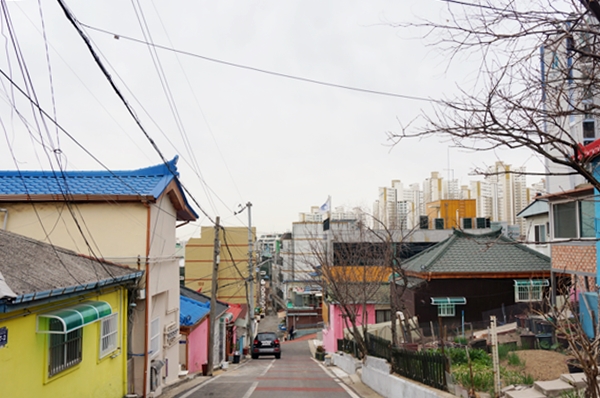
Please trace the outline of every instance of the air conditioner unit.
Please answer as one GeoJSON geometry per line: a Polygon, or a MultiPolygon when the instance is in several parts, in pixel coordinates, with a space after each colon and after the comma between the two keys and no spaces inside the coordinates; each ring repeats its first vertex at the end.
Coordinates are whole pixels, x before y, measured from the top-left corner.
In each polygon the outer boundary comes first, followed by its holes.
{"type": "Polygon", "coordinates": [[[180,337],[178,324],[174,322],[171,323],[165,326],[164,335],[164,345],[165,347],[169,347],[176,343],[180,337]]]}
{"type": "Polygon", "coordinates": [[[160,373],[165,364],[165,362],[161,360],[153,360],[152,362],[151,360],[150,375],[150,391],[154,391],[160,386],[161,382],[160,373]]]}

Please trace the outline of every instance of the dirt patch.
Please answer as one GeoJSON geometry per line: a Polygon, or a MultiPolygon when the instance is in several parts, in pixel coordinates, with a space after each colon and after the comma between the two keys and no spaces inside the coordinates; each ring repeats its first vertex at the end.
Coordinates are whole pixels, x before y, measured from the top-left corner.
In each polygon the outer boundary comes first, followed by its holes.
{"type": "MultiPolygon", "coordinates": [[[[553,380],[559,378],[561,374],[568,373],[568,368],[566,364],[567,356],[558,352],[547,350],[520,350],[514,352],[521,360],[525,365],[522,371],[524,374],[528,374],[532,376],[534,381],[540,381],[553,380]]],[[[505,366],[514,370],[519,370],[519,368],[514,367],[503,364],[505,366]]]]}

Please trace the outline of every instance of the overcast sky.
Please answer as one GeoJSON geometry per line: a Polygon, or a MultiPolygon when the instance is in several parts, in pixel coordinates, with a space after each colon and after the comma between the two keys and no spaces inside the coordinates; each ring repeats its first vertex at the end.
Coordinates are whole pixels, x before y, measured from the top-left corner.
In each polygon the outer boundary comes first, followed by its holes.
{"type": "MultiPolygon", "coordinates": [[[[446,19],[444,2],[428,0],[304,1],[133,1],[65,0],[85,31],[113,79],[166,159],[179,155],[181,180],[212,219],[218,214],[225,226],[247,226],[247,212],[234,216],[238,203],[252,202],[252,223],[260,233],[288,231],[300,213],[322,204],[331,194],[333,206],[361,206],[370,209],[380,186],[389,186],[392,179],[420,183],[435,170],[459,179],[463,185],[478,177],[468,175],[473,168],[488,165],[499,159],[518,167],[540,168],[540,161],[523,152],[502,152],[486,155],[459,151],[436,139],[407,141],[391,148],[385,132],[396,131],[430,109],[430,102],[343,89],[259,72],[263,70],[337,85],[422,98],[451,98],[472,85],[478,66],[477,58],[450,64],[440,50],[426,45],[421,32],[391,27],[391,23],[415,21],[419,18],[446,19]],[[144,41],[181,52],[157,49],[154,54],[144,41]],[[252,68],[242,68],[201,58],[205,57],[252,68]]],[[[0,79],[0,116],[3,139],[0,148],[0,169],[49,170],[49,159],[57,166],[53,151],[59,153],[62,164],[68,170],[91,170],[104,168],[83,147],[109,169],[135,169],[162,163],[159,155],[117,97],[74,28],[54,1],[25,0],[9,2],[2,18],[1,70],[23,88],[25,70],[41,106],[73,137],[76,143],[46,120],[47,128],[33,118],[31,107],[3,75],[0,79]],[[22,56],[21,66],[16,60],[13,36],[22,56]]],[[[194,225],[178,231],[182,240],[199,234],[199,227],[212,225],[204,215],[194,225]]]]}

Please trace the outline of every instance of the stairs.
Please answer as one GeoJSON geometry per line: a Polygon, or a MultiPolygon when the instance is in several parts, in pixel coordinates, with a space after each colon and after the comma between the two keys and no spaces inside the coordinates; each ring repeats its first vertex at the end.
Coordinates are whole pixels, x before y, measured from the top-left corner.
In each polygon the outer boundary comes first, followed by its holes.
{"type": "Polygon", "coordinates": [[[563,393],[575,390],[580,390],[586,387],[585,377],[584,373],[575,373],[571,374],[562,374],[559,379],[548,381],[538,381],[534,383],[533,387],[528,387],[520,388],[512,386],[503,390],[506,398],[551,398],[560,397],[563,393]]]}

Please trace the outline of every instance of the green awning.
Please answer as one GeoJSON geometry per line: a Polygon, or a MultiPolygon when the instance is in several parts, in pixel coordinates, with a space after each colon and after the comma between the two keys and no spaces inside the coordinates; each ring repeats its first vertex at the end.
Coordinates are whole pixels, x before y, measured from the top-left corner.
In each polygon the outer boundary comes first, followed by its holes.
{"type": "Polygon", "coordinates": [[[431,297],[431,304],[434,305],[452,304],[455,305],[465,305],[466,303],[466,298],[464,297],[431,297]]]}
{"type": "Polygon", "coordinates": [[[80,304],[43,314],[38,315],[36,329],[37,333],[56,334],[66,334],[72,331],[80,328],[112,314],[112,310],[110,305],[103,301],[89,301],[80,304]]]}
{"type": "Polygon", "coordinates": [[[514,280],[514,286],[518,287],[533,286],[537,287],[540,286],[545,287],[549,286],[549,281],[547,280],[534,280],[528,279],[530,280],[514,280]]]}

